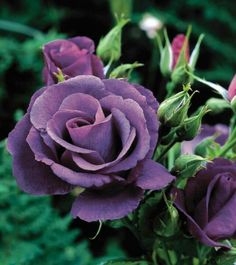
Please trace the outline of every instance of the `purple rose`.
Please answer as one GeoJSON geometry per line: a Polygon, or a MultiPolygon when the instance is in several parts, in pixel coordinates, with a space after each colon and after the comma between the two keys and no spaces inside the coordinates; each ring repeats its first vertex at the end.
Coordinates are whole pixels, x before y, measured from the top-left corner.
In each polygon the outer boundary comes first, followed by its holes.
{"type": "Polygon", "coordinates": [[[43,50],[45,65],[43,72],[43,77],[46,85],[57,83],[57,78],[55,74],[58,74],[58,69],[60,69],[65,76],[66,79],[80,75],[94,75],[100,78],[104,78],[103,65],[100,59],[95,55],[93,53],[95,49],[94,42],[90,39],[86,37],[76,37],[66,40],[61,40],[61,39],[50,42],[43,46],[43,50]]]}
{"type": "Polygon", "coordinates": [[[188,221],[188,229],[190,233],[204,244],[215,247],[229,247],[223,243],[217,242],[220,240],[235,237],[236,233],[236,214],[235,210],[236,200],[236,164],[228,160],[222,158],[218,158],[207,165],[207,168],[198,172],[195,177],[189,179],[184,190],[174,189],[173,194],[175,200],[174,205],[184,214],[188,221]]]}
{"type": "Polygon", "coordinates": [[[190,154],[194,153],[194,150],[198,144],[202,141],[207,138],[215,135],[217,136],[215,140],[218,144],[223,145],[226,141],[228,137],[229,131],[229,127],[225,125],[221,124],[219,124],[212,126],[205,124],[203,124],[200,132],[193,140],[189,141],[184,141],[182,144],[182,153],[186,154],[190,154]]]}
{"type": "Polygon", "coordinates": [[[72,207],[72,215],[87,221],[103,220],[120,218],[126,215],[137,207],[143,195],[145,189],[157,190],[167,186],[174,178],[163,166],[151,160],[157,141],[159,124],[156,113],[158,104],[150,91],[140,86],[130,84],[124,81],[114,79],[102,80],[93,76],[79,76],[40,90],[33,95],[27,113],[10,134],[8,140],[8,148],[13,157],[13,173],[20,187],[26,192],[34,194],[65,194],[77,187],[85,189],[76,199],[72,207]]]}

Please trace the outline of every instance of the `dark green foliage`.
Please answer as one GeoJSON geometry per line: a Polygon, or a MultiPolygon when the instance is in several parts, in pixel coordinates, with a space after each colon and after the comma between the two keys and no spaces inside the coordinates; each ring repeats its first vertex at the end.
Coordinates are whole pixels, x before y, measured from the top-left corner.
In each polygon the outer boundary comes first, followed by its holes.
{"type": "Polygon", "coordinates": [[[60,265],[85,265],[92,264],[92,258],[88,250],[88,245],[86,241],[79,243],[75,243],[75,240],[78,236],[78,230],[70,229],[71,217],[69,216],[61,217],[56,210],[52,208],[50,197],[32,196],[19,191],[14,179],[11,174],[11,159],[5,148],[4,142],[1,142],[0,153],[0,242],[0,257],[1,265],[60,265]]]}
{"type": "Polygon", "coordinates": [[[201,33],[205,33],[205,37],[201,51],[204,49],[204,56],[200,54],[200,61],[197,66],[199,75],[204,77],[207,79],[216,81],[229,83],[235,71],[236,65],[236,49],[235,43],[236,25],[235,18],[236,6],[234,1],[229,1],[225,0],[221,1],[209,0],[211,1],[200,0],[160,1],[148,0],[146,1],[138,1],[134,3],[134,20],[138,21],[140,16],[145,12],[149,12],[155,15],[166,24],[165,25],[172,34],[172,36],[181,32],[186,32],[188,25],[192,25],[193,30],[191,43],[196,40],[201,33]],[[205,59],[207,55],[207,61],[205,59]]]}

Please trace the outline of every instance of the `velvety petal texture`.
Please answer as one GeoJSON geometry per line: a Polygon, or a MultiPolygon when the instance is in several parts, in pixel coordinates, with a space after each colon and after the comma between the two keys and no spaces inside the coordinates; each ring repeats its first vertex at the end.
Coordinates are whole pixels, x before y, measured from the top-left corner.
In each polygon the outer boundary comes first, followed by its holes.
{"type": "Polygon", "coordinates": [[[195,177],[189,179],[187,184],[184,190],[176,189],[176,188],[172,190],[172,195],[174,198],[174,205],[184,214],[188,221],[188,228],[190,233],[204,244],[211,246],[228,248],[230,247],[219,240],[234,238],[236,234],[236,214],[235,210],[236,198],[236,164],[228,160],[221,158],[216,158],[213,162],[208,164],[207,168],[198,172],[195,177]]]}
{"type": "MultiPolygon", "coordinates": [[[[81,75],[62,82],[49,86],[36,92],[32,99],[25,117],[20,121],[9,135],[8,142],[8,148],[13,156],[14,174],[20,187],[25,191],[34,194],[65,194],[78,187],[85,189],[76,199],[72,207],[72,215],[87,221],[94,221],[121,218],[135,209],[142,198],[144,190],[159,190],[170,184],[175,178],[161,165],[151,160],[158,137],[158,130],[159,124],[156,113],[158,104],[150,91],[142,87],[130,84],[124,81],[114,79],[108,80],[103,80],[91,75],[81,75]]],[[[75,45],[81,42],[80,48],[93,51],[94,47],[92,43],[87,40],[78,38],[71,44],[62,43],[66,48],[73,51],[77,49],[75,45]]],[[[61,46],[53,43],[55,51],[51,51],[54,55],[61,46]]],[[[73,59],[68,56],[66,64],[70,63],[73,59]]],[[[61,56],[57,54],[58,62],[61,56]]]]}
{"type": "Polygon", "coordinates": [[[58,82],[56,76],[59,72],[59,68],[61,70],[66,80],[67,79],[80,75],[94,75],[104,79],[103,65],[101,60],[95,55],[93,53],[95,49],[94,44],[92,40],[86,37],[76,37],[66,40],[61,39],[50,42],[43,46],[43,51],[45,63],[45,66],[43,70],[43,79],[47,86],[58,82]]]}

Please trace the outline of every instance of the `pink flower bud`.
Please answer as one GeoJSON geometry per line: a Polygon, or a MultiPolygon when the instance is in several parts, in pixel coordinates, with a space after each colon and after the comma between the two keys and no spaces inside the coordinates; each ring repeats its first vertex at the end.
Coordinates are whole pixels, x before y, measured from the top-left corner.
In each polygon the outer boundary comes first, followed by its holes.
{"type": "Polygon", "coordinates": [[[236,74],[235,74],[232,80],[228,89],[228,96],[230,100],[231,101],[236,95],[236,74]]]}
{"type": "MultiPolygon", "coordinates": [[[[173,39],[172,44],[173,58],[173,62],[172,69],[174,69],[178,61],[181,51],[182,48],[184,44],[185,38],[186,38],[184,34],[179,34],[173,39]]],[[[189,45],[187,42],[187,46],[185,52],[185,56],[187,63],[189,60],[189,56],[190,58],[189,51],[189,45]]]]}

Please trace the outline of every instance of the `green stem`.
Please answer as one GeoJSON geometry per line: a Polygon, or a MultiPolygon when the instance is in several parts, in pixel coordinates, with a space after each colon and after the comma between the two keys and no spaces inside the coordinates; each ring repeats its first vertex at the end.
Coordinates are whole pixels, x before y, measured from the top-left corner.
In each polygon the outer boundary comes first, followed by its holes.
{"type": "Polygon", "coordinates": [[[165,253],[165,260],[167,265],[172,265],[172,262],[169,254],[168,249],[164,241],[161,243],[163,244],[163,248],[165,253]]]}
{"type": "Polygon", "coordinates": [[[132,223],[128,218],[129,217],[125,217],[122,221],[123,221],[123,223],[133,234],[137,239],[139,241],[140,241],[140,237],[138,232],[137,230],[132,223]]]}
{"type": "Polygon", "coordinates": [[[165,155],[177,142],[177,138],[174,136],[173,138],[167,146],[166,145],[162,152],[158,155],[157,150],[154,155],[154,160],[157,161],[158,161],[165,156],[165,155]]]}
{"type": "Polygon", "coordinates": [[[234,147],[235,144],[236,146],[236,139],[234,139],[234,140],[227,144],[223,146],[219,154],[220,157],[226,156],[225,155],[230,149],[234,147]]]}

